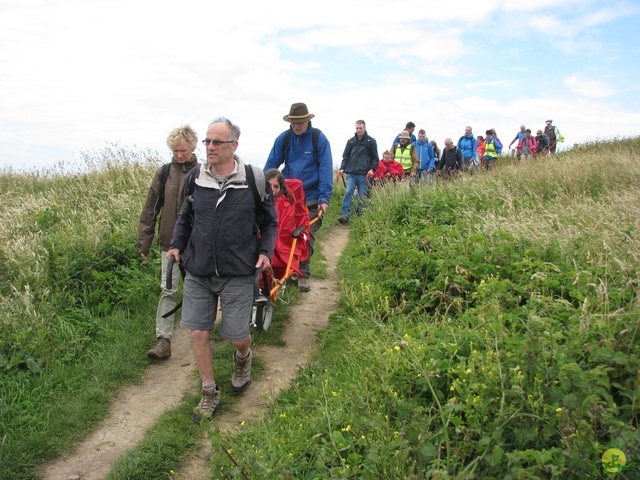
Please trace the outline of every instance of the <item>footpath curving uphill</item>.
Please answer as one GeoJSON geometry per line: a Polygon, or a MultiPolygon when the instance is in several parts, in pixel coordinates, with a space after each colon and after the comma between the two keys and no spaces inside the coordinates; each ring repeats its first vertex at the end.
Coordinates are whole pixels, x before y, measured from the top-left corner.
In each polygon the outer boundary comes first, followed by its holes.
{"type": "MultiPolygon", "coordinates": [[[[172,356],[170,360],[161,364],[152,364],[139,384],[123,389],[114,401],[107,419],[71,454],[46,465],[41,472],[44,480],[68,480],[72,479],[93,480],[103,479],[108,473],[113,462],[143,439],[146,432],[163,413],[179,405],[185,397],[197,391],[197,379],[193,373],[195,366],[188,332],[177,328],[172,339],[172,356]]],[[[264,362],[266,370],[260,378],[254,379],[248,393],[240,397],[230,410],[215,415],[212,421],[223,432],[255,419],[266,406],[269,400],[288,387],[296,375],[300,365],[306,363],[317,346],[316,332],[327,325],[339,293],[335,271],[338,260],[348,241],[348,229],[335,228],[322,239],[322,249],[328,265],[328,279],[312,279],[312,290],[303,296],[301,303],[292,309],[292,316],[298,320],[289,324],[283,336],[285,343],[284,347],[258,346],[253,350],[264,362]]],[[[188,459],[184,468],[175,474],[177,479],[188,480],[209,478],[207,460],[211,446],[207,437],[199,454],[188,459]]]]}

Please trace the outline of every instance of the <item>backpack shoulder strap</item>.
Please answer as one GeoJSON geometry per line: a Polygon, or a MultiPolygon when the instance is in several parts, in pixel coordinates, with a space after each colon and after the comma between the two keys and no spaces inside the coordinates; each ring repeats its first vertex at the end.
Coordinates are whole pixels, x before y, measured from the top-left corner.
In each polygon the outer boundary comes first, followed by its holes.
{"type": "Polygon", "coordinates": [[[199,177],[200,171],[200,165],[196,165],[192,170],[190,170],[185,178],[185,198],[192,196],[195,190],[195,180],[199,177]]]}
{"type": "Polygon", "coordinates": [[[314,152],[317,160],[319,157],[319,148],[318,150],[319,137],[321,130],[315,127],[312,133],[312,141],[314,152]]]}
{"type": "Polygon", "coordinates": [[[164,199],[165,194],[165,190],[166,184],[171,166],[171,163],[163,164],[160,179],[160,186],[158,200],[156,204],[158,210],[163,207],[165,198],[164,199]]]}
{"type": "MultiPolygon", "coordinates": [[[[288,129],[285,134],[283,146],[283,154],[285,165],[288,160],[288,154],[289,152],[292,133],[292,129],[288,129]]],[[[314,153],[317,160],[319,156],[319,147],[318,149],[319,138],[321,131],[320,129],[313,127],[312,136],[312,141],[314,153]]]]}
{"type": "Polygon", "coordinates": [[[250,165],[245,165],[245,172],[248,186],[252,192],[254,199],[256,210],[259,214],[263,211],[262,202],[266,194],[264,173],[261,170],[255,169],[250,165]],[[261,181],[258,181],[260,177],[261,181]]]}
{"type": "Polygon", "coordinates": [[[286,131],[283,143],[283,156],[285,165],[288,161],[288,155],[290,147],[292,132],[291,128],[286,131]]]}

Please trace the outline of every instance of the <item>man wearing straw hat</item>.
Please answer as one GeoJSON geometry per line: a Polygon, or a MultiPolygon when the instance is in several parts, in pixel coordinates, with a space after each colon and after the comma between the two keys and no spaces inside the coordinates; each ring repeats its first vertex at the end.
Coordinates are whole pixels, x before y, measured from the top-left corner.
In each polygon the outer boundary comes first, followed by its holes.
{"type": "Polygon", "coordinates": [[[394,144],[391,150],[394,154],[394,159],[402,165],[405,173],[405,177],[409,177],[414,178],[420,165],[415,149],[415,145],[410,142],[411,138],[408,131],[404,130],[398,136],[398,143],[394,144]]]}
{"type": "MultiPolygon", "coordinates": [[[[328,207],[332,192],[333,172],[333,164],[330,145],[326,137],[319,129],[312,127],[311,120],[315,115],[310,113],[306,105],[300,102],[292,104],[288,115],[283,116],[284,121],[290,123],[290,127],[276,138],[264,168],[265,171],[271,168],[278,168],[284,163],[283,174],[285,178],[295,178],[302,181],[310,219],[316,218],[319,209],[325,212],[328,207]]],[[[303,276],[298,280],[298,287],[301,292],[310,292],[310,258],[314,251],[313,247],[315,234],[321,226],[321,219],[311,227],[311,238],[308,244],[309,250],[309,258],[299,264],[303,276]]]]}

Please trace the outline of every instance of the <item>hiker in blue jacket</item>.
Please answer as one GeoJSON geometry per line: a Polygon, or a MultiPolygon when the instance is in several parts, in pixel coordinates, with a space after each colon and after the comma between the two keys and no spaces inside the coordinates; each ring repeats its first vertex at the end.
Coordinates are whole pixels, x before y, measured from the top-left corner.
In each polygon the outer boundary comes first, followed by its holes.
{"type": "Polygon", "coordinates": [[[435,169],[435,155],[433,146],[429,140],[424,129],[420,129],[419,132],[418,137],[415,144],[416,154],[420,163],[417,177],[419,181],[431,181],[433,173],[435,169]]]}
{"type": "MultiPolygon", "coordinates": [[[[520,143],[520,142],[526,135],[526,125],[522,124],[519,131],[511,142],[508,147],[510,149],[515,142],[516,146],[520,143]]],[[[520,160],[521,154],[521,150],[520,150],[516,148],[516,156],[518,160],[520,160]]]]}
{"type": "Polygon", "coordinates": [[[478,148],[478,142],[470,126],[467,125],[464,129],[464,135],[458,139],[458,147],[462,152],[462,156],[464,163],[464,169],[477,169],[476,160],[476,151],[478,148]]]}
{"type": "Polygon", "coordinates": [[[464,163],[463,168],[477,168],[476,159],[477,141],[475,137],[472,132],[472,128],[469,126],[465,126],[465,134],[461,136],[457,143],[457,147],[462,151],[463,161],[464,163]]]}
{"type": "MultiPolygon", "coordinates": [[[[410,143],[414,145],[416,141],[416,137],[413,133],[413,132],[415,128],[415,123],[411,121],[409,121],[406,125],[404,130],[408,132],[410,136],[410,143]]],[[[400,134],[398,134],[395,138],[391,149],[389,150],[393,151],[395,150],[395,146],[399,143],[400,138],[400,134]]]]}
{"type": "MultiPolygon", "coordinates": [[[[274,168],[278,169],[284,162],[283,174],[285,178],[295,178],[302,181],[310,219],[317,217],[319,208],[325,213],[329,205],[333,184],[333,164],[330,145],[326,137],[319,129],[312,127],[310,120],[316,116],[310,113],[305,103],[295,103],[291,105],[289,114],[284,116],[283,120],[291,124],[290,128],[278,136],[275,141],[263,170],[274,168]]],[[[303,292],[310,292],[310,258],[313,253],[314,238],[322,223],[321,219],[311,227],[311,238],[308,244],[309,252],[309,258],[300,263],[302,276],[298,281],[298,288],[303,292]]]]}

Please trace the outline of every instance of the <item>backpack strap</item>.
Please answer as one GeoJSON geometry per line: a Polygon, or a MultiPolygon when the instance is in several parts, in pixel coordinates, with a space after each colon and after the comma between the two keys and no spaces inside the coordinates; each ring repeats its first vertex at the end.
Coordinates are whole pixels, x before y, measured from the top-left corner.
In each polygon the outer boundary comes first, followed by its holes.
{"type": "MultiPolygon", "coordinates": [[[[253,195],[256,209],[259,216],[263,214],[263,209],[262,202],[266,195],[265,177],[262,170],[254,169],[252,166],[244,164],[247,184],[253,195]]],[[[192,196],[195,190],[195,181],[199,176],[200,168],[199,166],[193,169],[186,175],[185,182],[186,192],[185,197],[188,198],[192,196]]]]}
{"type": "Polygon", "coordinates": [[[288,159],[288,155],[290,147],[290,143],[292,134],[292,132],[291,128],[286,131],[283,143],[283,157],[285,164],[287,163],[288,159]]]}
{"type": "Polygon", "coordinates": [[[257,213],[261,213],[263,211],[262,202],[265,197],[266,193],[264,175],[262,171],[258,171],[260,175],[256,175],[252,166],[245,164],[245,172],[248,185],[253,195],[257,213]],[[259,176],[263,179],[259,184],[257,177],[259,176]]]}
{"type": "MultiPolygon", "coordinates": [[[[286,131],[283,144],[283,158],[286,165],[288,159],[288,155],[290,148],[290,143],[292,140],[292,132],[291,128],[286,131]]],[[[314,153],[317,160],[319,156],[319,150],[318,145],[319,141],[319,137],[321,130],[317,128],[313,127],[312,134],[312,142],[314,153]]]]}
{"type": "MultiPolygon", "coordinates": [[[[251,189],[256,203],[261,203],[266,194],[265,181],[264,173],[261,170],[255,169],[245,164],[245,175],[247,179],[247,183],[251,189]]],[[[199,166],[190,171],[185,178],[186,192],[186,196],[189,196],[193,194],[195,189],[195,181],[199,176],[200,170],[199,166]]]]}
{"type": "Polygon", "coordinates": [[[199,177],[200,171],[200,165],[196,165],[187,175],[185,178],[185,198],[192,196],[195,190],[195,180],[199,177]]]}
{"type": "Polygon", "coordinates": [[[165,199],[165,190],[166,184],[171,166],[171,163],[167,163],[161,167],[160,182],[160,187],[158,196],[157,200],[155,204],[154,213],[154,220],[156,219],[160,211],[164,205],[165,199]]]}
{"type": "Polygon", "coordinates": [[[312,142],[315,155],[318,160],[319,157],[319,148],[318,150],[319,137],[321,130],[317,128],[313,128],[315,129],[312,132],[312,142]]]}

